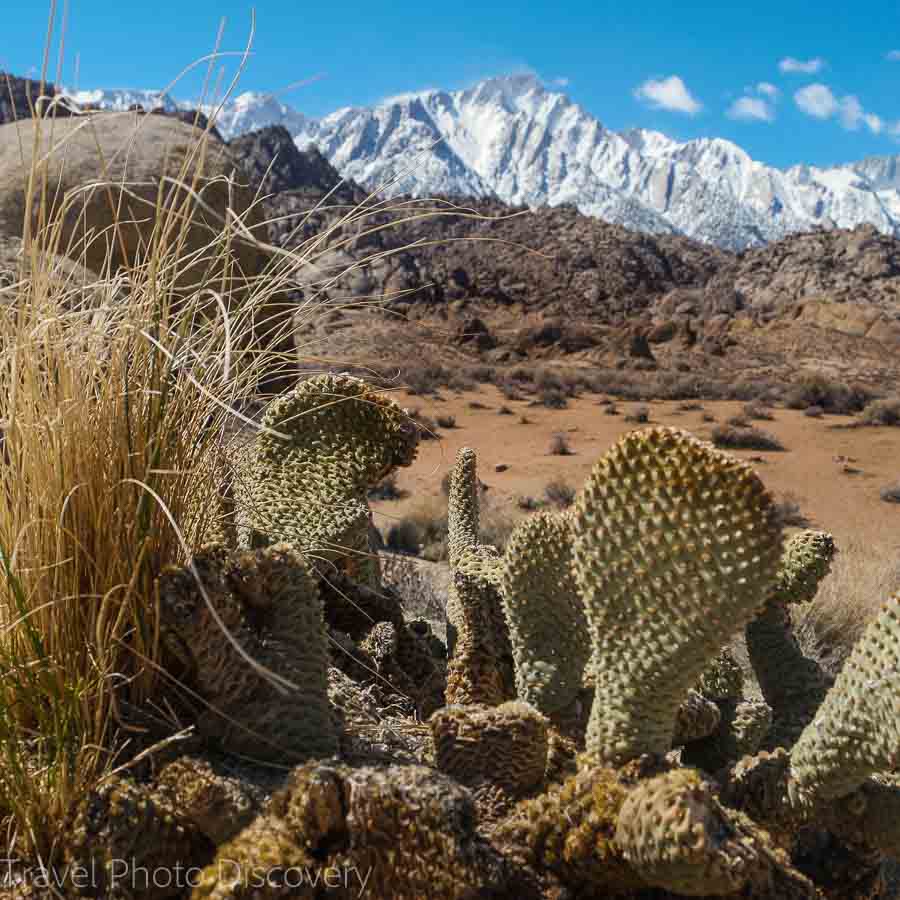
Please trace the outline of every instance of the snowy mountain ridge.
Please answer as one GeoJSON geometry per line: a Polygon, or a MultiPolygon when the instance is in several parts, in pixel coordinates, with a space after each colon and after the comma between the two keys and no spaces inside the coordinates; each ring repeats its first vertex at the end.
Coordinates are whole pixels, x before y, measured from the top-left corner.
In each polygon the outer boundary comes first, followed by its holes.
{"type": "MultiPolygon", "coordinates": [[[[268,94],[247,92],[226,103],[215,121],[225,139],[272,124],[285,125],[301,149],[314,143],[342,175],[372,189],[423,196],[436,194],[494,196],[510,204],[532,206],[574,204],[582,212],[641,231],[679,233],[732,250],[760,245],[798,231],[872,224],[882,232],[900,236],[900,156],[871,157],[828,169],[799,164],[783,171],[754,160],[739,146],[725,139],[705,138],[681,142],[645,128],[615,133],[564,94],[549,90],[531,74],[488,79],[462,91],[432,89],[398,95],[369,108],[341,108],[320,119],[310,119],[268,94]]],[[[126,109],[132,97],[154,92],[108,92],[90,102],[126,109]]]]}

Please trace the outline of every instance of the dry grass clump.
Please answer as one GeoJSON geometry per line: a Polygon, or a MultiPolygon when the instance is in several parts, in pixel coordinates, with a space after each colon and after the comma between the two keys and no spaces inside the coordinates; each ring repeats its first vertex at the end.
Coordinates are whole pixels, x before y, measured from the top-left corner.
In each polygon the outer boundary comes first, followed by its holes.
{"type": "MultiPolygon", "coordinates": [[[[448,557],[448,528],[446,499],[442,496],[420,498],[403,518],[391,523],[386,529],[385,546],[390,551],[421,557],[432,562],[446,561],[448,557]]],[[[492,544],[502,550],[515,524],[515,519],[503,504],[490,502],[482,490],[481,494],[480,539],[485,543],[492,544]]]]}
{"type": "Polygon", "coordinates": [[[552,437],[548,452],[550,455],[563,456],[574,455],[567,438],[561,434],[557,434],[552,437]]]}
{"type": "Polygon", "coordinates": [[[864,628],[884,603],[900,589],[900,551],[891,547],[873,545],[860,541],[854,541],[840,547],[833,564],[831,574],[824,580],[815,599],[811,604],[795,606],[792,612],[795,629],[804,649],[820,660],[830,672],[836,672],[860,637],[864,628]]]}
{"type": "Polygon", "coordinates": [[[880,491],[880,497],[884,502],[900,503],[900,482],[883,487],[880,491]]]}
{"type": "Polygon", "coordinates": [[[743,414],[746,419],[751,420],[771,421],[775,419],[770,408],[762,403],[754,400],[744,404],[743,409],[743,414]]]}
{"type": "Polygon", "coordinates": [[[650,411],[648,405],[640,404],[632,409],[630,413],[626,414],[625,419],[626,422],[634,424],[647,424],[650,420],[650,411]]]}
{"type": "Polygon", "coordinates": [[[781,451],[785,449],[784,445],[773,435],[752,426],[742,427],[729,424],[714,426],[711,435],[713,443],[718,447],[733,449],[743,449],[781,451]]]}
{"type": "MultiPolygon", "coordinates": [[[[154,585],[158,573],[214,532],[223,475],[223,437],[255,391],[260,376],[274,361],[249,340],[255,313],[271,299],[271,287],[253,287],[237,307],[225,293],[221,278],[201,284],[187,296],[174,290],[188,261],[179,254],[179,236],[194,201],[189,193],[166,199],[160,186],[153,242],[143,263],[124,272],[105,272],[91,285],[65,274],[56,253],[60,250],[60,218],[46,220],[47,185],[32,170],[28,195],[36,198],[26,213],[25,252],[12,302],[0,309],[0,417],[5,423],[4,453],[0,459],[0,636],[0,817],[7,825],[17,852],[53,861],[66,814],[86,791],[124,758],[122,726],[140,709],[160,715],[166,686],[158,674],[161,659],[154,585]]],[[[225,223],[203,253],[211,270],[229,270],[229,242],[239,239],[234,223],[225,223]]],[[[194,185],[196,160],[187,157],[180,182],[194,185]]],[[[102,233],[91,240],[115,240],[102,233]]]]}
{"type": "Polygon", "coordinates": [[[544,492],[547,501],[563,509],[570,507],[574,501],[576,494],[576,489],[563,479],[557,478],[550,481],[545,485],[544,492]]]}
{"type": "Polygon", "coordinates": [[[867,404],[858,418],[859,423],[868,426],[900,426],[900,397],[875,400],[867,404]]]}
{"type": "Polygon", "coordinates": [[[452,429],[457,427],[456,419],[455,416],[445,414],[435,416],[435,421],[438,427],[445,429],[452,429]]]}
{"type": "Polygon", "coordinates": [[[848,414],[859,412],[871,399],[871,393],[863,386],[840,382],[821,374],[806,374],[789,389],[785,397],[785,404],[792,409],[803,410],[817,405],[825,412],[835,414],[848,414]]]}

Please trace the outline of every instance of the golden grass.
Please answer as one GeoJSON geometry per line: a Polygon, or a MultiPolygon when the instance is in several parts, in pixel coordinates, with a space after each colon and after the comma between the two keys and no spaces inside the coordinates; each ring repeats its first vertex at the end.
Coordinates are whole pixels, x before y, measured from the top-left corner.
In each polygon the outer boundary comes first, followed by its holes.
{"type": "Polygon", "coordinates": [[[831,672],[837,670],[861,636],[864,629],[885,602],[900,591],[900,549],[883,545],[872,545],[859,540],[840,546],[829,575],[822,583],[816,597],[810,604],[792,607],[792,617],[796,634],[805,651],[814,656],[831,672]]]}

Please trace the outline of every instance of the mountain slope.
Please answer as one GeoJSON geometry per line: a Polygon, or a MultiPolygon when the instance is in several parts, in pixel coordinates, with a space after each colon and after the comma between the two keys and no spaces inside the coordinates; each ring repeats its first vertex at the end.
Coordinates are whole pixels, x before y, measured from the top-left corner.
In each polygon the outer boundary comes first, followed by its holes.
{"type": "MultiPolygon", "coordinates": [[[[683,234],[733,251],[762,245],[795,232],[870,224],[885,234],[900,235],[900,156],[870,158],[828,169],[802,165],[783,170],[760,164],[732,142],[711,138],[680,142],[644,128],[615,133],[562,93],[549,91],[532,75],[489,79],[463,91],[430,90],[393,97],[371,108],[343,108],[315,121],[266,94],[246,92],[225,105],[216,121],[225,139],[270,125],[286,126],[301,150],[314,144],[340,173],[371,190],[415,195],[462,195],[536,207],[574,204],[581,212],[644,232],[683,234]]],[[[141,92],[105,92],[97,99],[90,101],[125,109],[141,92]]]]}

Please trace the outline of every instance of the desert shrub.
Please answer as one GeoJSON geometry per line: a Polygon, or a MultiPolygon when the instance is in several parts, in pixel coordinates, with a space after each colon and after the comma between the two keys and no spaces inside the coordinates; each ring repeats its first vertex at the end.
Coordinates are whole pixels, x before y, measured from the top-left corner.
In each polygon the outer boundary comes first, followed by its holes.
{"type": "Polygon", "coordinates": [[[445,614],[445,593],[433,568],[407,555],[397,555],[382,552],[379,556],[383,584],[391,588],[399,595],[405,619],[409,622],[419,617],[433,623],[443,622],[445,614]]]}
{"type": "Polygon", "coordinates": [[[530,512],[540,510],[545,505],[543,501],[532,496],[528,495],[522,495],[517,498],[516,503],[517,507],[521,510],[530,512]]]}
{"type": "Polygon", "coordinates": [[[715,426],[712,431],[712,441],[718,447],[733,449],[745,449],[778,451],[786,449],[782,443],[774,436],[755,427],[737,427],[728,424],[715,426]]]}
{"type": "Polygon", "coordinates": [[[493,545],[502,551],[505,547],[509,537],[515,527],[516,519],[504,505],[488,503],[483,507],[479,522],[480,530],[480,537],[482,542],[493,545]]]}
{"type": "Polygon", "coordinates": [[[513,401],[519,401],[525,398],[520,387],[512,381],[504,380],[497,386],[506,400],[513,401]]]}
{"type": "Polygon", "coordinates": [[[868,426],[900,426],[900,397],[894,397],[885,399],[874,400],[868,403],[862,411],[859,417],[859,423],[868,426]]]}
{"type": "Polygon", "coordinates": [[[712,423],[717,421],[716,416],[709,412],[704,412],[701,417],[702,421],[706,423],[712,423]]]}
{"type": "Polygon", "coordinates": [[[555,434],[551,440],[550,446],[548,451],[550,455],[568,456],[574,454],[567,439],[563,434],[555,434]]]}
{"type": "Polygon", "coordinates": [[[435,422],[440,428],[447,429],[452,429],[456,427],[456,421],[455,416],[444,414],[435,417],[435,422]]]}
{"type": "Polygon", "coordinates": [[[899,482],[883,487],[880,492],[880,499],[886,502],[900,503],[900,482],[899,482]]]}
{"type": "Polygon", "coordinates": [[[498,415],[512,415],[514,414],[512,409],[505,405],[501,405],[501,406],[498,410],[498,415]]]}
{"type": "Polygon", "coordinates": [[[408,492],[399,488],[397,484],[397,472],[392,472],[386,477],[368,491],[368,498],[374,500],[398,500],[407,496],[408,492]]]}
{"type": "Polygon", "coordinates": [[[465,374],[468,378],[478,384],[493,384],[497,379],[497,373],[495,368],[490,366],[480,365],[478,366],[470,367],[466,369],[465,374]]]}
{"type": "Polygon", "coordinates": [[[849,385],[818,373],[805,375],[786,392],[785,403],[791,409],[803,410],[812,406],[820,406],[826,412],[836,414],[848,414],[858,412],[871,400],[871,392],[859,385],[849,385]]]}
{"type": "Polygon", "coordinates": [[[568,401],[565,393],[560,389],[556,387],[541,387],[539,395],[539,400],[540,404],[548,408],[555,409],[562,409],[568,407],[568,401]]]}
{"type": "Polygon", "coordinates": [[[649,408],[645,405],[640,405],[633,408],[630,413],[625,416],[625,421],[630,423],[641,424],[647,424],[650,420],[650,413],[649,408]]]}
{"type": "Polygon", "coordinates": [[[416,395],[427,395],[433,393],[443,386],[447,385],[451,378],[451,373],[443,367],[436,364],[407,369],[403,376],[407,392],[416,395]]]}
{"type": "Polygon", "coordinates": [[[811,418],[820,418],[824,415],[824,411],[822,407],[817,405],[812,406],[808,407],[804,410],[804,416],[811,418]]]}
{"type": "Polygon", "coordinates": [[[704,408],[703,404],[698,401],[692,400],[684,401],[677,404],[676,408],[679,412],[702,411],[704,408]]]}
{"type": "Polygon", "coordinates": [[[447,537],[447,520],[446,501],[439,497],[421,498],[403,518],[389,526],[385,539],[386,547],[392,551],[417,555],[429,546],[439,546],[447,537]]]}
{"type": "Polygon", "coordinates": [[[419,432],[420,440],[439,440],[440,436],[437,432],[438,425],[436,421],[418,408],[415,408],[409,411],[409,418],[416,426],[419,432]]]}
{"type": "Polygon", "coordinates": [[[744,417],[749,420],[771,421],[775,419],[770,408],[758,401],[750,401],[744,404],[743,413],[744,417]]]}
{"type": "Polygon", "coordinates": [[[491,408],[483,403],[479,401],[470,401],[468,404],[468,408],[475,410],[485,410],[491,408]]]}
{"type": "Polygon", "coordinates": [[[468,392],[477,389],[477,383],[467,375],[459,372],[455,372],[449,376],[446,384],[448,388],[459,393],[468,392]]]}
{"type": "Polygon", "coordinates": [[[750,421],[744,414],[737,414],[729,417],[725,420],[726,424],[734,428],[743,429],[750,427],[750,421]]]}
{"type": "Polygon", "coordinates": [[[777,517],[783,527],[807,527],[809,523],[807,518],[802,511],[797,497],[792,491],[785,491],[776,501],[775,508],[777,517]]]}
{"type": "Polygon", "coordinates": [[[533,424],[532,420],[530,420],[526,415],[520,415],[518,422],[518,424],[525,425],[533,424]]]}
{"type": "Polygon", "coordinates": [[[545,485],[544,494],[547,500],[551,503],[562,508],[568,508],[574,501],[576,493],[576,489],[564,480],[556,478],[550,481],[545,485]]]}

